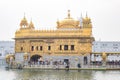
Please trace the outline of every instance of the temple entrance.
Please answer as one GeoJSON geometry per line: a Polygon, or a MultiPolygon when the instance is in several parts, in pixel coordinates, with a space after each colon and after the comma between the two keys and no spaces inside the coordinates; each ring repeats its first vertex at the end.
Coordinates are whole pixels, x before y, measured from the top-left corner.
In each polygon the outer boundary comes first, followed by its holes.
{"type": "Polygon", "coordinates": [[[64,61],[67,65],[69,63],[69,59],[64,59],[64,61]]]}
{"type": "Polygon", "coordinates": [[[87,56],[84,56],[84,64],[86,65],[88,63],[87,58],[87,56]]]}
{"type": "Polygon", "coordinates": [[[64,59],[64,62],[67,64],[65,65],[69,65],[69,59],[64,59]]]}
{"type": "Polygon", "coordinates": [[[69,71],[69,59],[64,59],[65,64],[66,62],[66,66],[65,69],[66,67],[69,71]]]}
{"type": "Polygon", "coordinates": [[[38,62],[39,59],[43,57],[42,56],[35,54],[37,55],[33,55],[30,59],[30,61],[37,62],[38,62]]]}

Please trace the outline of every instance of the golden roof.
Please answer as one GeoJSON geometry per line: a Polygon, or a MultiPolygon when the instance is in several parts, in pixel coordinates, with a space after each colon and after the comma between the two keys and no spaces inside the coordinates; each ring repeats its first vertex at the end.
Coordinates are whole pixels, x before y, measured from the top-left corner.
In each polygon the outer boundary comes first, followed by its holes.
{"type": "Polygon", "coordinates": [[[28,26],[28,23],[24,15],[24,18],[21,20],[20,25],[21,26],[28,26]]]}
{"type": "Polygon", "coordinates": [[[80,24],[78,20],[73,20],[75,19],[71,18],[70,14],[70,10],[68,10],[68,17],[61,21],[57,21],[57,28],[79,28],[79,24],[80,24]]]}

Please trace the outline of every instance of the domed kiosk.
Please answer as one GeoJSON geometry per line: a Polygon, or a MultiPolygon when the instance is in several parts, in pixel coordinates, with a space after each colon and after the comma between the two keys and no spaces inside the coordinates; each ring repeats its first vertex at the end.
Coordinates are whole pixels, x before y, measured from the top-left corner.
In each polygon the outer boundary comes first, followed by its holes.
{"type": "Polygon", "coordinates": [[[79,29],[80,28],[80,24],[79,20],[74,20],[76,19],[71,18],[70,14],[70,10],[68,10],[68,15],[65,19],[60,21],[58,19],[57,24],[57,28],[60,29],[71,29],[69,28],[74,29],[79,29]]]}

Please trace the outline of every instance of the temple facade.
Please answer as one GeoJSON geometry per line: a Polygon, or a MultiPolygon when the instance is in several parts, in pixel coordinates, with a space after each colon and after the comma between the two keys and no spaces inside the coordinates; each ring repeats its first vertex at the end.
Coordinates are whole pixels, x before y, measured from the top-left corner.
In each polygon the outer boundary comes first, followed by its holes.
{"type": "Polygon", "coordinates": [[[90,56],[92,52],[92,42],[94,41],[94,37],[92,35],[92,25],[91,20],[86,14],[86,17],[82,18],[82,22],[81,22],[78,20],[76,20],[71,17],[70,10],[68,10],[68,12],[67,17],[62,20],[59,20],[55,23],[57,23],[56,30],[36,30],[32,21],[29,24],[27,21],[26,17],[23,18],[20,23],[20,28],[15,33],[15,51],[16,61],[24,61],[25,57],[23,56],[27,55],[27,59],[31,61],[38,61],[38,59],[42,60],[55,61],[61,61],[67,63],[69,62],[72,65],[70,66],[75,65],[78,63],[85,64],[89,64],[90,60],[90,56]]]}

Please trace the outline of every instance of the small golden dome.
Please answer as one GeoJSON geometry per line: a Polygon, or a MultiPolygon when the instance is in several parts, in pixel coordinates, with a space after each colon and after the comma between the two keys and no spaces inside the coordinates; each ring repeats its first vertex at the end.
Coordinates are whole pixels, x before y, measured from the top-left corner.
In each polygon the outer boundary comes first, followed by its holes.
{"type": "Polygon", "coordinates": [[[28,54],[26,51],[24,54],[24,57],[29,55],[28,54]]]}
{"type": "Polygon", "coordinates": [[[8,59],[11,57],[14,57],[14,54],[7,54],[5,58],[8,59]]]}
{"type": "Polygon", "coordinates": [[[20,25],[21,26],[28,26],[28,23],[24,15],[24,18],[21,20],[20,25]]]}
{"type": "Polygon", "coordinates": [[[31,21],[29,25],[29,28],[33,29],[34,27],[34,25],[32,21],[31,21]]]}
{"type": "Polygon", "coordinates": [[[102,55],[103,60],[105,61],[106,60],[106,56],[107,56],[105,52],[103,52],[102,55]]]}
{"type": "Polygon", "coordinates": [[[61,21],[57,21],[57,28],[79,28],[79,24],[80,24],[78,20],[73,20],[75,19],[71,18],[70,14],[70,10],[68,10],[68,17],[61,21]]]}

